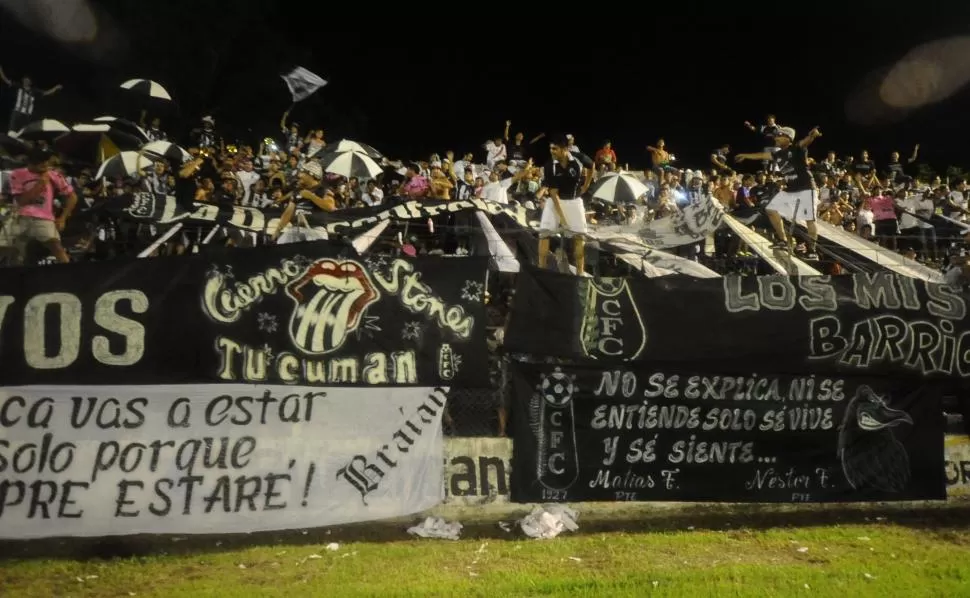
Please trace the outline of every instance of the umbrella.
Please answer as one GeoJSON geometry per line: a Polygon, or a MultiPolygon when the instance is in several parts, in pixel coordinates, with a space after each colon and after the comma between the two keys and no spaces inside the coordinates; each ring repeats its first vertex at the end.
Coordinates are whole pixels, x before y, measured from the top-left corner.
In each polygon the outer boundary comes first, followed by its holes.
{"type": "Polygon", "coordinates": [[[142,169],[150,167],[154,163],[154,159],[134,151],[124,151],[104,161],[99,168],[95,178],[96,180],[104,178],[126,178],[138,174],[142,169]]]}
{"type": "Polygon", "coordinates": [[[25,154],[29,152],[29,146],[23,141],[15,137],[0,133],[0,148],[9,154],[15,156],[21,154],[25,154]]]}
{"type": "Polygon", "coordinates": [[[65,133],[70,132],[70,128],[60,121],[53,119],[43,119],[43,120],[32,122],[14,135],[21,140],[51,139],[65,133]]]}
{"type": "Polygon", "coordinates": [[[123,131],[113,129],[108,123],[101,123],[93,124],[83,123],[74,126],[70,132],[57,138],[54,143],[55,148],[62,154],[92,163],[99,162],[119,151],[137,150],[145,141],[123,131]]]}
{"type": "Polygon", "coordinates": [[[168,91],[158,83],[147,79],[131,79],[121,84],[121,88],[143,94],[157,99],[170,100],[172,99],[168,91]]]}
{"type": "Polygon", "coordinates": [[[167,141],[155,141],[142,146],[141,151],[157,156],[171,162],[176,162],[184,163],[190,160],[192,157],[186,150],[175,144],[167,141]]]}
{"type": "Polygon", "coordinates": [[[151,139],[147,131],[139,125],[132,121],[123,118],[112,116],[100,116],[92,120],[96,123],[104,123],[109,125],[113,128],[119,129],[131,134],[143,137],[147,142],[151,139]]]}
{"type": "Polygon", "coordinates": [[[382,167],[366,154],[354,151],[329,153],[321,157],[319,161],[323,171],[349,178],[356,177],[362,179],[375,178],[383,172],[382,167]]]}
{"type": "Polygon", "coordinates": [[[590,191],[590,197],[612,203],[632,203],[648,192],[648,188],[634,176],[626,174],[607,174],[596,181],[590,191]]]}
{"type": "Polygon", "coordinates": [[[358,152],[366,155],[375,160],[383,158],[383,155],[373,147],[363,143],[345,139],[332,144],[328,144],[325,148],[325,153],[358,152]]]}

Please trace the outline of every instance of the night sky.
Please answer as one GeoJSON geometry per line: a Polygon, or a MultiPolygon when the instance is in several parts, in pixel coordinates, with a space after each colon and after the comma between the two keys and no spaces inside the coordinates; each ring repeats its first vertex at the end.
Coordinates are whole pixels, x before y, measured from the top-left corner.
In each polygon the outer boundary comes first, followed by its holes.
{"type": "MultiPolygon", "coordinates": [[[[815,153],[831,148],[843,152],[868,148],[882,164],[891,148],[905,152],[920,141],[924,161],[970,166],[970,86],[964,86],[943,101],[909,110],[887,112],[880,99],[880,74],[921,43],[970,33],[970,2],[927,2],[922,5],[852,2],[825,5],[801,3],[762,5],[669,3],[685,9],[680,15],[670,7],[638,13],[632,8],[612,20],[588,9],[559,12],[570,26],[543,27],[539,9],[500,5],[446,5],[439,7],[407,5],[399,18],[375,4],[369,13],[340,12],[334,3],[194,0],[89,0],[98,12],[99,36],[92,44],[65,46],[17,25],[5,12],[0,17],[0,62],[12,78],[30,74],[42,89],[62,82],[66,90],[41,102],[37,112],[72,122],[106,113],[130,114],[138,105],[116,86],[126,78],[147,77],[164,84],[177,100],[177,107],[157,105],[167,129],[184,129],[203,114],[213,114],[222,132],[256,139],[275,132],[280,115],[291,103],[279,73],[299,64],[319,74],[331,83],[293,111],[300,125],[326,128],[328,140],[349,137],[365,141],[396,157],[426,157],[429,152],[478,150],[487,137],[500,134],[507,118],[529,138],[539,132],[571,132],[589,153],[605,138],[613,139],[621,162],[645,163],[643,147],[662,135],[682,163],[706,163],[711,149],[728,142],[738,151],[759,151],[761,139],[742,128],[745,119],[757,123],[769,111],[802,134],[819,124],[824,134],[815,153]],[[511,13],[496,32],[455,25],[492,19],[500,8],[511,13]]],[[[970,64],[954,66],[950,57],[941,68],[968,72],[960,80],[970,82],[970,64]]],[[[12,98],[5,88],[0,100],[5,120],[12,98]]]]}

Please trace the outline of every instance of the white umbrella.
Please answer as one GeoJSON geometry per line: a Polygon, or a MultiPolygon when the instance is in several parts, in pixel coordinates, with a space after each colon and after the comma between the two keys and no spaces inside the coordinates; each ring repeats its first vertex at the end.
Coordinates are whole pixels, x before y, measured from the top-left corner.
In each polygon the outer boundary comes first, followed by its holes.
{"type": "Polygon", "coordinates": [[[171,100],[171,96],[167,90],[158,83],[147,79],[131,79],[121,84],[121,88],[153,97],[158,99],[171,100]]]}
{"type": "Polygon", "coordinates": [[[22,139],[42,139],[51,137],[70,132],[71,129],[63,123],[54,119],[43,119],[43,120],[32,122],[15,134],[15,137],[22,139]]]}
{"type": "Polygon", "coordinates": [[[351,151],[365,154],[371,158],[376,160],[384,157],[381,153],[373,147],[363,143],[347,139],[326,145],[324,151],[327,153],[338,153],[351,151]]]}
{"type": "Polygon", "coordinates": [[[168,141],[161,140],[148,143],[141,147],[141,151],[152,154],[171,161],[179,161],[183,163],[188,162],[192,157],[189,152],[177,145],[168,141]]]}
{"type": "Polygon", "coordinates": [[[136,133],[142,137],[147,141],[151,139],[146,130],[136,123],[127,119],[113,116],[100,116],[93,119],[93,122],[98,123],[105,123],[117,128],[126,129],[130,132],[136,133]]]}
{"type": "Polygon", "coordinates": [[[319,159],[320,165],[324,172],[338,175],[348,178],[356,177],[360,179],[375,178],[383,172],[382,167],[366,154],[354,151],[327,153],[319,159]]]}
{"type": "Polygon", "coordinates": [[[95,179],[108,178],[125,178],[136,175],[143,169],[152,166],[154,162],[151,158],[134,151],[124,151],[104,161],[98,169],[95,179]]]}
{"type": "Polygon", "coordinates": [[[590,190],[591,197],[612,203],[633,203],[649,191],[647,187],[635,177],[627,174],[611,173],[599,178],[590,190]]]}

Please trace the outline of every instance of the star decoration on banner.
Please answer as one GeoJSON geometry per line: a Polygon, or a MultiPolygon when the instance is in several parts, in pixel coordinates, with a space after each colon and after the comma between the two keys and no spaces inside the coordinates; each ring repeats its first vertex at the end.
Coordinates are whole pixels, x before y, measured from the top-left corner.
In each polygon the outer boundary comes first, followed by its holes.
{"type": "Polygon", "coordinates": [[[405,323],[401,335],[403,340],[419,340],[421,332],[420,327],[420,322],[414,321],[405,323]]]}
{"type": "Polygon", "coordinates": [[[278,330],[278,324],[277,317],[273,314],[262,312],[257,315],[258,329],[263,332],[271,334],[278,330]]]}
{"type": "Polygon", "coordinates": [[[478,281],[466,280],[461,291],[461,296],[462,300],[472,302],[481,302],[484,289],[484,284],[478,281]]]}
{"type": "Polygon", "coordinates": [[[272,363],[275,357],[274,351],[268,344],[264,344],[261,349],[262,353],[266,356],[267,363],[272,363]]]}
{"type": "Polygon", "coordinates": [[[311,259],[301,254],[296,254],[289,259],[300,268],[303,269],[309,267],[312,262],[311,259]]]}
{"type": "Polygon", "coordinates": [[[463,359],[461,355],[455,354],[453,360],[453,369],[456,374],[461,370],[462,362],[463,364],[463,359]]]}
{"type": "Polygon", "coordinates": [[[383,256],[371,256],[365,259],[365,264],[368,270],[372,272],[383,272],[387,268],[388,264],[387,259],[383,256]]]}

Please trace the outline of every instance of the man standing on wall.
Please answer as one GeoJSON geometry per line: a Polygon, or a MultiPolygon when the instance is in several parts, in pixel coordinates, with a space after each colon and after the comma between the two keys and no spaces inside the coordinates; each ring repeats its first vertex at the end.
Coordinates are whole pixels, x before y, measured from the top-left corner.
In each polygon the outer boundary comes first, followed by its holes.
{"type": "Polygon", "coordinates": [[[542,186],[537,193],[536,198],[544,200],[539,233],[538,264],[541,269],[546,267],[550,251],[550,236],[557,234],[561,228],[566,230],[565,237],[572,237],[575,265],[578,274],[583,276],[585,263],[585,235],[587,231],[584,200],[580,197],[587,189],[590,178],[586,176],[584,170],[593,168],[592,162],[569,151],[569,143],[563,135],[555,135],[550,140],[551,159],[545,165],[542,186]]]}
{"type": "Polygon", "coordinates": [[[61,174],[50,168],[51,153],[45,150],[34,149],[28,157],[28,166],[12,171],[9,178],[11,194],[14,199],[15,211],[6,221],[0,231],[0,255],[10,255],[12,265],[22,265],[27,246],[30,241],[36,241],[45,245],[60,263],[70,262],[68,256],[61,243],[60,234],[77,203],[77,197],[72,187],[61,174]],[[65,198],[65,204],[60,216],[54,218],[54,194],[65,198]]]}
{"type": "Polygon", "coordinates": [[[11,81],[0,66],[0,81],[14,89],[16,93],[8,127],[8,134],[13,135],[28,125],[31,121],[35,106],[36,95],[49,96],[61,90],[63,86],[59,84],[45,91],[38,92],[32,85],[30,77],[23,77],[22,81],[18,84],[11,81]]]}
{"type": "Polygon", "coordinates": [[[767,152],[740,154],[735,158],[739,162],[746,160],[771,160],[776,168],[778,177],[784,188],[772,197],[765,209],[777,238],[774,249],[791,249],[793,241],[786,233],[782,217],[791,221],[805,220],[809,238],[806,248],[805,259],[818,259],[815,250],[818,234],[816,220],[818,193],[814,177],[809,173],[806,148],[821,135],[817,127],[811,130],[806,138],[793,145],[795,130],[788,127],[780,127],[775,142],[777,149],[771,153],[767,152]]]}

